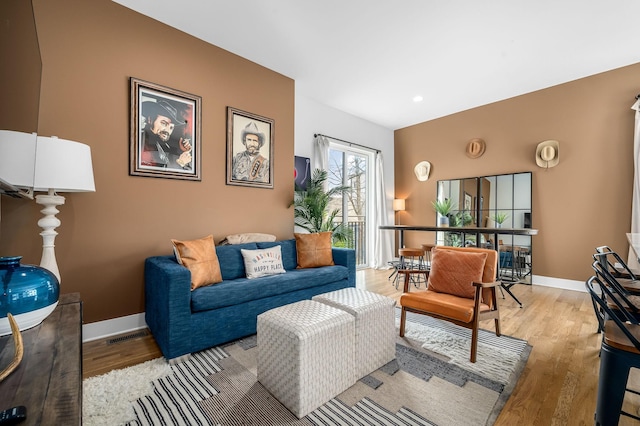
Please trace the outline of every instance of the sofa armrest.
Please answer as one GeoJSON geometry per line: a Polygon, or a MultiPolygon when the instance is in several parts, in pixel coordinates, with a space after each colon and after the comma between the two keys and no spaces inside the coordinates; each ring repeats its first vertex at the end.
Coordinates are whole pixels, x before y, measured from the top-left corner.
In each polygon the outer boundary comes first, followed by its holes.
{"type": "Polygon", "coordinates": [[[145,259],[145,319],[164,356],[168,359],[176,358],[190,352],[191,341],[190,337],[191,301],[191,274],[189,270],[176,262],[174,256],[157,256],[145,259]]]}
{"type": "Polygon", "coordinates": [[[347,267],[349,276],[349,285],[355,287],[356,283],[356,267],[355,250],[347,248],[337,248],[333,247],[332,250],[333,260],[335,264],[347,267]]]}

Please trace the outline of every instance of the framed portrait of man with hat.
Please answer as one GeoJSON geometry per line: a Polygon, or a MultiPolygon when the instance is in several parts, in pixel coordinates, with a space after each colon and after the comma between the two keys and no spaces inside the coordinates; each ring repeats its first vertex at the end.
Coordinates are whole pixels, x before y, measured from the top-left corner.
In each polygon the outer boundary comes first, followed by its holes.
{"type": "Polygon", "coordinates": [[[196,96],[131,77],[131,100],[130,175],[201,181],[200,148],[201,97],[196,96]]]}
{"type": "Polygon", "coordinates": [[[226,184],[264,188],[273,188],[274,120],[254,114],[239,110],[232,107],[227,107],[227,175],[226,184]]]}

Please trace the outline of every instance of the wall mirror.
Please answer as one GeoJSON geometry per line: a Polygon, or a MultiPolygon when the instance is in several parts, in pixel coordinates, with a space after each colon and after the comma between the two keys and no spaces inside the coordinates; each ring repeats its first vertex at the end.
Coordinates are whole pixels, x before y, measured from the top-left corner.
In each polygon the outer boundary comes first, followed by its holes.
{"type": "MultiPolygon", "coordinates": [[[[450,228],[463,227],[502,228],[531,228],[532,200],[532,172],[527,172],[464,178],[437,181],[437,200],[442,201],[448,199],[452,201],[452,209],[449,214],[450,228]]],[[[501,279],[531,284],[531,236],[498,234],[498,241],[500,252],[501,279]]],[[[474,234],[452,231],[438,232],[437,244],[457,246],[479,246],[489,248],[497,248],[494,234],[474,234]],[[480,242],[476,241],[479,236],[480,242]]]]}
{"type": "Polygon", "coordinates": [[[6,61],[2,71],[2,78],[0,82],[0,92],[3,96],[3,104],[6,105],[0,118],[0,129],[11,130],[29,133],[38,132],[39,103],[42,66],[33,7],[31,0],[2,2],[0,9],[3,24],[0,28],[0,53],[6,61]]]}
{"type": "MultiPolygon", "coordinates": [[[[33,8],[31,0],[9,1],[0,3],[0,16],[2,16],[2,25],[0,25],[0,57],[6,58],[0,81],[0,93],[2,93],[3,111],[0,115],[0,129],[21,132],[29,139],[30,134],[38,131],[39,103],[41,76],[42,67],[33,8]]],[[[0,195],[7,194],[13,197],[17,197],[15,187],[0,178],[0,195]]],[[[3,144],[3,158],[6,162],[8,157],[10,164],[17,164],[16,156],[8,153],[14,151],[3,144]]],[[[8,171],[3,169],[0,174],[6,179],[8,171]]],[[[10,139],[11,146],[23,142],[10,139]]],[[[35,143],[32,144],[34,150],[30,157],[35,158],[35,143]]],[[[17,169],[11,172],[12,177],[15,177],[17,169]]],[[[8,169],[14,169],[9,164],[8,169]]],[[[29,156],[25,151],[24,155],[29,156]]]]}

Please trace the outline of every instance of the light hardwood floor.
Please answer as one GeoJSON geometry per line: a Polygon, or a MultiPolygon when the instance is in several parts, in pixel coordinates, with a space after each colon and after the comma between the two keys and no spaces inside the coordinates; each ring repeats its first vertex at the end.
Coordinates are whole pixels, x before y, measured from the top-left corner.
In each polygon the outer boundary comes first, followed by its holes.
{"type": "MultiPolygon", "coordinates": [[[[525,307],[521,308],[508,295],[499,300],[501,312],[503,334],[527,340],[533,347],[529,359],[517,385],[497,420],[496,425],[593,425],[599,364],[600,335],[596,333],[597,324],[590,299],[587,293],[538,286],[516,285],[512,289],[525,307]]],[[[91,377],[161,356],[160,352],[152,337],[148,335],[109,345],[107,339],[83,344],[84,377],[91,377]]],[[[357,287],[376,292],[397,299],[401,294],[387,279],[390,272],[368,269],[357,272],[357,287]]],[[[640,408],[639,398],[628,397],[625,401],[625,409],[634,413],[640,408]]],[[[621,421],[621,425],[639,424],[626,418],[621,421]]],[[[493,321],[483,324],[486,329],[493,330],[493,321]]],[[[640,383],[634,376],[634,384],[640,383]]]]}

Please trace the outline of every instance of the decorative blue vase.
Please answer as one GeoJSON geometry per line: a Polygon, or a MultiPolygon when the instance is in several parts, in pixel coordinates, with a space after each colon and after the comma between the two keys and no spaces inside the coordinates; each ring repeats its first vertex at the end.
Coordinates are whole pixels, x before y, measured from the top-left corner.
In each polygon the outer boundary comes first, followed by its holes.
{"type": "Polygon", "coordinates": [[[56,276],[46,269],[35,265],[20,265],[21,256],[13,257],[0,257],[0,336],[11,334],[10,326],[6,315],[11,312],[21,331],[38,325],[54,310],[58,303],[60,286],[56,276]]]}

